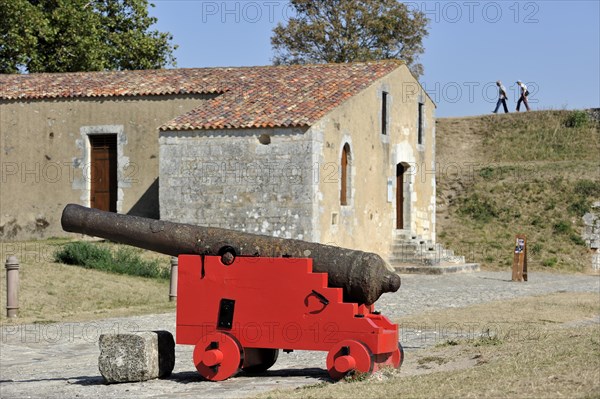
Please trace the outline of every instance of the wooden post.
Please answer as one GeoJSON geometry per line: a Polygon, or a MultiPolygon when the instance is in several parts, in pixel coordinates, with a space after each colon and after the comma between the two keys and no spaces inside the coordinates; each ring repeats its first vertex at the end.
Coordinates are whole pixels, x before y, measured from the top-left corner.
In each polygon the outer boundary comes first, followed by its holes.
{"type": "Polygon", "coordinates": [[[512,281],[527,281],[527,244],[525,235],[518,234],[516,237],[513,265],[512,274],[512,281]]]}

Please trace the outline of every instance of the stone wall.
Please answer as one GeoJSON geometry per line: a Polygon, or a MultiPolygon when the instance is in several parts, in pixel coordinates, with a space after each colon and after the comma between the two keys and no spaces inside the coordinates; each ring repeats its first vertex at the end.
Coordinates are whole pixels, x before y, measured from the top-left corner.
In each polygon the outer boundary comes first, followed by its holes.
{"type": "Polygon", "coordinates": [[[251,233],[272,235],[279,237],[312,240],[312,202],[313,198],[312,169],[312,136],[303,129],[250,129],[246,130],[225,130],[160,132],[160,201],[161,219],[206,226],[228,228],[251,233]]]}
{"type": "Polygon", "coordinates": [[[582,237],[591,251],[592,263],[592,269],[600,272],[600,200],[593,203],[591,211],[585,214],[582,219],[584,224],[584,228],[582,233],[582,237]]]}

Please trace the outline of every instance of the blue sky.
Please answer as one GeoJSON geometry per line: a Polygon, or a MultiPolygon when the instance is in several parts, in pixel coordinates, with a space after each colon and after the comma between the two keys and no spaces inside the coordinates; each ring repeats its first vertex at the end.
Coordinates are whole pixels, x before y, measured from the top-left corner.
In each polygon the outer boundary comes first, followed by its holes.
{"type": "MultiPolygon", "coordinates": [[[[425,53],[420,57],[426,73],[419,79],[438,106],[437,113],[438,117],[476,115],[492,112],[496,101],[495,80],[502,80],[510,93],[509,109],[514,112],[517,92],[515,81],[519,79],[527,83],[530,89],[530,103],[533,109],[570,109],[600,107],[600,0],[550,1],[468,1],[404,1],[411,7],[424,11],[430,19],[429,36],[424,40],[425,53]]],[[[224,1],[220,0],[149,0],[156,5],[149,12],[158,18],[157,29],[172,32],[178,48],[175,53],[178,67],[246,66],[271,64],[273,53],[270,43],[273,28],[292,14],[287,1],[273,0],[224,1]]]]}

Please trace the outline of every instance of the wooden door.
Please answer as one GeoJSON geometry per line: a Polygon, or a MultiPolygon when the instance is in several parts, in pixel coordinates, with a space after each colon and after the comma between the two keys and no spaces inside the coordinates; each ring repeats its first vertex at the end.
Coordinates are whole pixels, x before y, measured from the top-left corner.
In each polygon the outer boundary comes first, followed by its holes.
{"type": "Polygon", "coordinates": [[[117,151],[116,134],[108,134],[106,135],[93,135],[89,136],[91,148],[91,155],[90,176],[91,182],[90,207],[111,212],[116,212],[117,194],[117,151]]]}
{"type": "Polygon", "coordinates": [[[347,194],[348,188],[347,182],[348,178],[348,158],[347,143],[342,150],[341,167],[341,176],[340,174],[341,181],[340,204],[343,205],[348,205],[348,198],[347,194]]]}
{"type": "Polygon", "coordinates": [[[397,212],[396,217],[396,229],[404,229],[404,175],[405,169],[402,164],[397,164],[397,171],[396,194],[396,208],[397,212]]]}

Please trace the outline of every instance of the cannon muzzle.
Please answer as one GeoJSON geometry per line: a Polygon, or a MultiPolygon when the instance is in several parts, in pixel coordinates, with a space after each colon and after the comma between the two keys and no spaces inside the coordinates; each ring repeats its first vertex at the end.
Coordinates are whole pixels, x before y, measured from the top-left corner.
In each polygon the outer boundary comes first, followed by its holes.
{"type": "Polygon", "coordinates": [[[227,255],[242,256],[313,258],[313,272],[327,272],[329,286],[343,289],[344,301],[371,305],[384,293],[397,291],[400,286],[400,278],[379,255],[372,253],[292,239],[286,239],[240,232],[221,228],[204,227],[119,214],[88,208],[74,204],[68,204],[63,211],[61,222],[64,231],[99,237],[113,241],[173,256],[188,254],[223,256],[227,255]]]}

